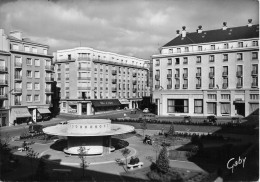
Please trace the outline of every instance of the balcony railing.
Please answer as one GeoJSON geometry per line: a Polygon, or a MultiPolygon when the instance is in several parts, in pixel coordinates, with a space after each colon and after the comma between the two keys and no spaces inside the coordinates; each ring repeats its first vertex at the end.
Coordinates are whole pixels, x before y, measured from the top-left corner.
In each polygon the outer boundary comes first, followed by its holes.
{"type": "Polygon", "coordinates": [[[91,77],[78,77],[78,80],[91,80],[91,77]]]}
{"type": "Polygon", "coordinates": [[[52,65],[45,65],[45,70],[48,71],[54,71],[54,66],[52,65]]]}
{"type": "Polygon", "coordinates": [[[52,90],[50,88],[46,88],[45,91],[47,93],[52,93],[52,90]]]}
{"type": "Polygon", "coordinates": [[[201,84],[196,84],[196,88],[198,89],[201,88],[201,84]]]}
{"type": "Polygon", "coordinates": [[[79,56],[78,61],[90,61],[92,60],[88,57],[80,57],[79,56]]]}
{"type": "Polygon", "coordinates": [[[15,75],[14,79],[17,81],[22,81],[22,76],[20,75],[15,75]]]}
{"type": "Polygon", "coordinates": [[[22,91],[22,88],[14,88],[14,92],[19,93],[23,92],[22,91]]]}
{"type": "Polygon", "coordinates": [[[90,90],[92,88],[90,87],[78,87],[78,90],[90,90]]]}
{"type": "Polygon", "coordinates": [[[0,80],[0,85],[8,85],[8,81],[6,80],[0,80]]]}
{"type": "Polygon", "coordinates": [[[15,100],[14,104],[17,105],[21,105],[21,101],[17,100],[15,100]]]}
{"type": "Polygon", "coordinates": [[[112,92],[116,92],[117,90],[117,88],[116,87],[112,87],[112,92]]]}
{"type": "Polygon", "coordinates": [[[201,77],[201,73],[196,73],[196,77],[201,77]]]}
{"type": "Polygon", "coordinates": [[[241,71],[237,71],[236,74],[237,77],[241,77],[243,74],[243,72],[241,71]]]}
{"type": "Polygon", "coordinates": [[[167,78],[172,78],[172,74],[167,74],[167,78]]]}
{"type": "Polygon", "coordinates": [[[251,85],[252,88],[257,88],[258,87],[258,83],[253,82],[251,85]]]}
{"type": "Polygon", "coordinates": [[[155,80],[159,80],[160,79],[160,75],[155,75],[155,80]]]}
{"type": "Polygon", "coordinates": [[[91,71],[91,68],[89,67],[78,67],[78,70],[89,71],[91,71]]]}
{"type": "Polygon", "coordinates": [[[179,74],[175,74],[175,78],[179,78],[181,76],[179,74]]]}
{"type": "Polygon", "coordinates": [[[209,78],[213,78],[214,76],[214,72],[210,72],[209,74],[209,78]]]}
{"type": "Polygon", "coordinates": [[[213,89],[214,88],[214,84],[210,83],[209,85],[209,89],[213,89]]]}
{"type": "Polygon", "coordinates": [[[160,85],[155,85],[155,89],[159,89],[160,87],[160,85]]]}
{"type": "Polygon", "coordinates": [[[172,85],[167,85],[167,89],[172,89],[172,85]]]}
{"type": "Polygon", "coordinates": [[[117,83],[117,79],[112,79],[112,84],[116,84],[117,83]]]}
{"type": "Polygon", "coordinates": [[[0,73],[7,73],[8,72],[8,68],[4,66],[0,66],[0,73]]]}
{"type": "Polygon", "coordinates": [[[136,77],[137,75],[138,74],[134,72],[133,75],[133,77],[136,77]]]}
{"type": "Polygon", "coordinates": [[[117,75],[117,70],[112,70],[112,75],[117,75]]]}
{"type": "Polygon", "coordinates": [[[188,88],[188,84],[183,84],[183,89],[187,89],[188,88]]]}
{"type": "Polygon", "coordinates": [[[54,80],[54,78],[50,77],[45,77],[45,81],[48,82],[53,82],[54,80]]]}
{"type": "Polygon", "coordinates": [[[186,73],[184,73],[183,76],[183,78],[188,78],[188,74],[186,73]]]}
{"type": "Polygon", "coordinates": [[[0,95],[0,100],[7,100],[8,99],[8,95],[6,94],[2,94],[4,95],[0,95]]]}
{"type": "Polygon", "coordinates": [[[46,100],[46,104],[51,104],[53,103],[49,100],[46,100]]]}
{"type": "Polygon", "coordinates": [[[179,89],[180,88],[180,84],[175,84],[175,89],[179,89]]]}
{"type": "Polygon", "coordinates": [[[238,88],[242,88],[244,86],[240,83],[237,83],[236,86],[238,88]]]}
{"type": "Polygon", "coordinates": [[[251,73],[252,76],[257,76],[258,75],[258,71],[257,70],[253,70],[251,73]]]}
{"type": "Polygon", "coordinates": [[[15,67],[18,68],[22,68],[22,62],[15,62],[15,67]]]}
{"type": "Polygon", "coordinates": [[[223,89],[227,89],[228,88],[228,84],[227,83],[223,83],[222,86],[223,89]]]}
{"type": "Polygon", "coordinates": [[[222,75],[223,77],[227,77],[228,76],[228,72],[223,72],[222,75]]]}

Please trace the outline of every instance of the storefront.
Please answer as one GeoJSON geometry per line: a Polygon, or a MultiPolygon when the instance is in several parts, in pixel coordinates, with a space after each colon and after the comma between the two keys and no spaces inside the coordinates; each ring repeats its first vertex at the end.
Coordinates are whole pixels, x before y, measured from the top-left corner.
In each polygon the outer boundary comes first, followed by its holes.
{"type": "Polygon", "coordinates": [[[11,115],[14,126],[16,124],[28,123],[32,120],[32,116],[29,112],[27,107],[20,107],[18,108],[11,108],[11,115]]]}
{"type": "Polygon", "coordinates": [[[45,121],[50,119],[51,115],[51,113],[49,109],[47,108],[37,108],[38,112],[37,115],[39,113],[41,117],[41,121],[45,121]]]}
{"type": "Polygon", "coordinates": [[[68,101],[68,113],[73,114],[77,114],[78,110],[78,102],[76,101],[68,101]]]}
{"type": "Polygon", "coordinates": [[[8,126],[8,122],[9,120],[8,115],[8,111],[10,110],[0,110],[0,127],[7,126],[8,126]]]}
{"type": "Polygon", "coordinates": [[[93,109],[94,109],[94,112],[98,112],[107,111],[119,109],[121,106],[121,104],[118,99],[107,99],[105,100],[91,100],[93,109]]]}

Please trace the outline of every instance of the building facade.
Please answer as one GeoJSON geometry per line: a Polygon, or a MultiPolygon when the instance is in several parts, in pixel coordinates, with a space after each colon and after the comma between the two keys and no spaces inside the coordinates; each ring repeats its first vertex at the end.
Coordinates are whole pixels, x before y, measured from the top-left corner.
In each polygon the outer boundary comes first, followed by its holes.
{"type": "MultiPolygon", "coordinates": [[[[49,46],[32,41],[28,38],[23,38],[21,32],[17,31],[10,32],[8,36],[4,34],[2,29],[2,36],[1,40],[4,40],[4,50],[8,56],[2,57],[0,58],[1,64],[0,82],[2,83],[0,87],[1,94],[5,96],[1,101],[1,106],[7,110],[3,112],[8,115],[7,119],[2,117],[2,126],[18,124],[32,121],[36,122],[45,118],[50,114],[49,108],[52,106],[51,101],[52,94],[51,83],[54,81],[52,76],[54,69],[52,63],[53,56],[48,54],[49,46]],[[3,124],[3,120],[5,120],[5,124],[3,124]]],[[[3,113],[1,109],[1,115],[3,113]]]]}
{"type": "Polygon", "coordinates": [[[215,115],[218,116],[234,116],[239,115],[248,116],[259,108],[259,98],[258,69],[259,61],[258,56],[259,48],[258,44],[259,34],[259,25],[252,25],[252,20],[249,20],[248,25],[239,27],[230,27],[229,29],[224,21],[222,29],[203,31],[201,25],[196,32],[188,33],[185,26],[180,34],[178,30],[176,37],[161,48],[161,53],[157,55],[152,55],[153,63],[153,79],[154,85],[153,100],[157,103],[158,115],[173,115],[180,116],[184,115],[201,116],[215,115]]]}
{"type": "Polygon", "coordinates": [[[60,50],[55,53],[55,78],[57,82],[57,88],[60,88],[60,112],[63,113],[85,114],[90,115],[100,111],[113,110],[119,108],[138,108],[138,101],[141,101],[143,96],[150,96],[148,77],[149,77],[148,70],[148,65],[146,64],[146,60],[136,58],[98,50],[86,47],[73,48],[75,49],[60,50]]]}

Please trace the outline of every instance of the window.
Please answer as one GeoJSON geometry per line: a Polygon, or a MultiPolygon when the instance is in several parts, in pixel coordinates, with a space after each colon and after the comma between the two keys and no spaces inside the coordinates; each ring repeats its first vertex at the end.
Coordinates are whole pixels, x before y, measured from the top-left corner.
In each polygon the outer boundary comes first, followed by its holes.
{"type": "Polygon", "coordinates": [[[176,69],[175,72],[176,72],[175,77],[179,77],[180,75],[179,69],[176,69]]]}
{"type": "Polygon", "coordinates": [[[40,72],[39,71],[35,71],[34,74],[35,79],[36,78],[40,78],[40,72]]]}
{"type": "Polygon", "coordinates": [[[71,60],[71,54],[68,54],[68,60],[71,60]]]}
{"type": "Polygon", "coordinates": [[[194,99],[194,113],[198,114],[202,114],[203,112],[203,100],[199,99],[194,99]]]}
{"type": "Polygon", "coordinates": [[[201,67],[197,67],[197,71],[198,75],[201,75],[201,67]]]}
{"type": "Polygon", "coordinates": [[[208,114],[212,114],[216,115],[216,103],[212,102],[214,103],[207,103],[207,107],[208,111],[207,110],[208,114]]]}
{"type": "Polygon", "coordinates": [[[237,76],[242,76],[243,74],[243,65],[237,65],[237,76]]]}
{"type": "Polygon", "coordinates": [[[230,100],[230,94],[221,94],[221,99],[224,100],[230,100]]]}
{"type": "Polygon", "coordinates": [[[211,45],[211,50],[215,50],[215,45],[211,45]]]}
{"type": "Polygon", "coordinates": [[[31,70],[27,70],[26,72],[26,76],[30,78],[32,78],[32,71],[31,70]]]}
{"type": "Polygon", "coordinates": [[[224,44],[224,49],[228,49],[229,48],[229,44],[227,43],[224,44]]]}
{"type": "Polygon", "coordinates": [[[32,102],[32,95],[27,95],[26,98],[27,103],[28,102],[32,102]]]}
{"type": "Polygon", "coordinates": [[[259,94],[250,94],[250,99],[253,100],[259,100],[259,94]]]}
{"type": "Polygon", "coordinates": [[[252,87],[258,87],[258,77],[253,77],[252,80],[252,87]]]}
{"type": "Polygon", "coordinates": [[[202,51],[202,46],[198,46],[198,51],[202,51]]]}
{"type": "Polygon", "coordinates": [[[215,94],[208,94],[208,99],[212,100],[216,100],[217,99],[217,95],[215,94]]]}
{"type": "Polygon", "coordinates": [[[34,86],[35,91],[36,90],[40,90],[40,84],[39,83],[35,83],[34,86]]]}
{"type": "Polygon", "coordinates": [[[168,113],[188,113],[188,100],[186,99],[168,99],[167,101],[168,109],[168,113]]]}
{"type": "Polygon", "coordinates": [[[31,82],[27,82],[27,90],[32,90],[32,83],[31,82]]]}
{"type": "Polygon", "coordinates": [[[183,75],[184,79],[186,77],[188,77],[188,68],[183,68],[183,75]]]}
{"type": "Polygon", "coordinates": [[[243,47],[243,42],[238,42],[238,47],[241,48],[243,47]]]}
{"type": "Polygon", "coordinates": [[[173,49],[169,49],[169,54],[173,53],[173,49]]]}
{"type": "Polygon", "coordinates": [[[32,65],[32,59],[31,58],[27,58],[26,61],[27,66],[28,65],[32,65]]]}
{"type": "Polygon", "coordinates": [[[35,61],[35,66],[40,66],[40,60],[39,59],[35,59],[34,63],[35,61]]]}
{"type": "Polygon", "coordinates": [[[34,101],[40,101],[40,96],[37,94],[38,95],[34,95],[34,101]]]}
{"type": "Polygon", "coordinates": [[[188,64],[188,57],[184,57],[183,60],[183,64],[188,64]]]}
{"type": "Polygon", "coordinates": [[[258,59],[258,52],[252,52],[252,59],[258,59]]]}
{"type": "Polygon", "coordinates": [[[223,66],[223,75],[228,75],[228,66],[223,66]]]}
{"type": "Polygon", "coordinates": [[[156,66],[159,66],[160,64],[160,60],[158,59],[156,59],[156,66]]]}
{"type": "Polygon", "coordinates": [[[170,57],[168,60],[168,65],[172,65],[172,59],[170,57]]]}
{"type": "Polygon", "coordinates": [[[172,80],[173,79],[169,78],[167,80],[167,85],[171,86],[172,84],[172,80]]]}
{"type": "Polygon", "coordinates": [[[238,77],[237,80],[237,87],[242,87],[243,85],[243,78],[242,77],[238,77]]]}
{"type": "Polygon", "coordinates": [[[37,53],[37,48],[33,47],[32,46],[32,51],[33,53],[37,53]]]}
{"type": "Polygon", "coordinates": [[[177,48],[177,53],[181,53],[181,49],[179,48],[177,48]]]}
{"type": "Polygon", "coordinates": [[[197,60],[196,63],[201,63],[201,56],[197,56],[197,60]]]}
{"type": "Polygon", "coordinates": [[[29,46],[25,46],[24,49],[25,52],[30,52],[30,47],[29,46]]]}
{"type": "Polygon", "coordinates": [[[221,114],[228,114],[229,115],[231,110],[231,106],[230,103],[221,103],[221,114]]]}
{"type": "Polygon", "coordinates": [[[212,62],[214,62],[214,55],[210,55],[209,57],[209,61],[212,62]]]}
{"type": "Polygon", "coordinates": [[[223,61],[228,61],[228,54],[223,54],[223,61]]]}
{"type": "Polygon", "coordinates": [[[243,54],[241,53],[237,53],[237,60],[243,60],[243,54]]]}
{"type": "Polygon", "coordinates": [[[43,49],[43,54],[47,55],[47,49],[43,49]]]}
{"type": "Polygon", "coordinates": [[[253,46],[258,46],[258,41],[253,41],[253,46]]]}
{"type": "MultiPolygon", "coordinates": [[[[249,113],[253,113],[255,111],[259,109],[259,103],[250,103],[249,106],[249,113]]],[[[257,111],[257,113],[258,113],[258,112],[257,111]]]]}
{"type": "Polygon", "coordinates": [[[19,46],[17,44],[13,44],[12,47],[13,50],[19,50],[19,46]]]}
{"type": "Polygon", "coordinates": [[[258,73],[258,64],[253,64],[252,67],[252,74],[257,75],[258,73]]]}
{"type": "Polygon", "coordinates": [[[189,47],[185,47],[185,52],[189,52],[189,47]]]}
{"type": "Polygon", "coordinates": [[[179,58],[175,58],[175,64],[180,64],[180,59],[179,58]]]}

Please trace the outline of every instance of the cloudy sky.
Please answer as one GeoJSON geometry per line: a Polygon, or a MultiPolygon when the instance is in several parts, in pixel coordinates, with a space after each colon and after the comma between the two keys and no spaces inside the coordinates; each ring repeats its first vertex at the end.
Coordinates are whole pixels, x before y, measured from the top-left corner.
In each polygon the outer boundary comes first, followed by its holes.
{"type": "Polygon", "coordinates": [[[196,31],[198,25],[202,25],[204,30],[221,28],[224,21],[231,27],[246,25],[248,19],[253,19],[253,24],[259,24],[259,2],[256,0],[83,0],[0,0],[0,28],[4,29],[6,33],[12,30],[19,30],[23,32],[24,37],[29,37],[33,40],[49,45],[51,52],[61,49],[71,48],[80,46],[86,46],[101,50],[114,52],[118,53],[142,58],[149,59],[151,55],[158,53],[158,48],[162,46],[175,37],[177,29],[181,30],[181,26],[186,26],[188,32],[196,31]]]}

